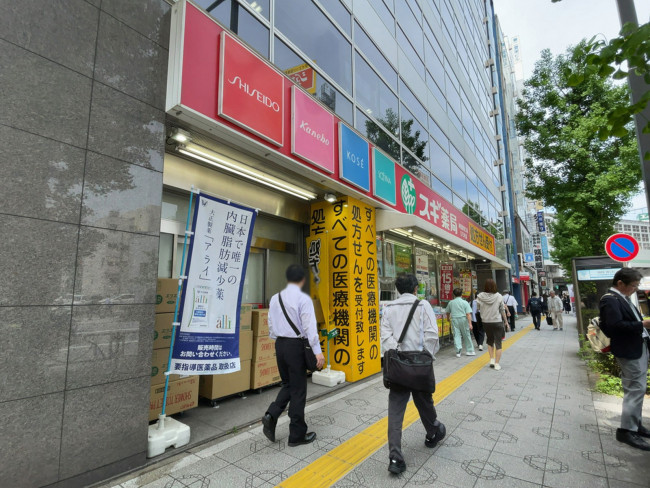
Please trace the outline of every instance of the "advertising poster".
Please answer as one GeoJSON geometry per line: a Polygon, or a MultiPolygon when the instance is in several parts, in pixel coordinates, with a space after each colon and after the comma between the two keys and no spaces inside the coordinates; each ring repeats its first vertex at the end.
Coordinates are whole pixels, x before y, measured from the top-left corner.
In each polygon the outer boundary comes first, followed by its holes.
{"type": "Polygon", "coordinates": [[[416,275],[419,284],[418,289],[418,298],[425,299],[429,289],[430,289],[429,266],[429,260],[427,254],[423,254],[419,255],[416,255],[416,275]]]}
{"type": "Polygon", "coordinates": [[[384,260],[385,272],[385,276],[393,279],[396,275],[395,262],[395,247],[393,243],[389,242],[385,242],[385,247],[384,245],[385,253],[384,260]]]}
{"type": "Polygon", "coordinates": [[[440,269],[441,269],[440,290],[440,301],[448,301],[453,299],[453,264],[441,264],[440,269]]]}
{"type": "Polygon", "coordinates": [[[381,238],[378,237],[376,240],[377,253],[378,275],[379,277],[383,277],[384,275],[383,250],[383,245],[381,238]]]}
{"type": "Polygon", "coordinates": [[[477,272],[474,270],[471,271],[472,286],[472,290],[478,290],[478,285],[477,272]]]}
{"type": "Polygon", "coordinates": [[[462,297],[466,299],[470,297],[472,290],[472,275],[470,270],[464,270],[460,272],[460,287],[463,292],[462,297]]]}
{"type": "Polygon", "coordinates": [[[413,273],[412,266],[411,255],[412,249],[409,247],[398,245],[394,247],[395,253],[395,265],[397,273],[413,273]]]}
{"type": "Polygon", "coordinates": [[[199,195],[196,200],[192,229],[192,236],[187,257],[186,276],[178,315],[180,324],[177,328],[170,371],[177,374],[221,374],[240,371],[239,350],[239,323],[241,298],[252,234],[256,214],[255,210],[227,202],[205,195],[199,195]]]}

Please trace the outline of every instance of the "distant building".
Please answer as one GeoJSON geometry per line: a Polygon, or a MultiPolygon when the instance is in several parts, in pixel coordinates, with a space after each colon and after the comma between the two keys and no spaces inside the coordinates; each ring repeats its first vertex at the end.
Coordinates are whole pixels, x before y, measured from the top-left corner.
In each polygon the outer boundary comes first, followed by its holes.
{"type": "Polygon", "coordinates": [[[615,230],[618,232],[630,234],[638,241],[641,249],[646,250],[650,250],[650,223],[646,221],[623,219],[615,226],[615,230]]]}

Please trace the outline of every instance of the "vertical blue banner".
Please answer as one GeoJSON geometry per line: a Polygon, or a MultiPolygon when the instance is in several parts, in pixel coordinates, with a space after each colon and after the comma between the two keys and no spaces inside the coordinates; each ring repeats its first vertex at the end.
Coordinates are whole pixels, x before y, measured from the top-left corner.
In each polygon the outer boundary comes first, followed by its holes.
{"type": "Polygon", "coordinates": [[[340,178],[352,184],[365,191],[370,191],[370,186],[369,143],[360,136],[352,129],[343,123],[339,121],[339,164],[340,178]]]}
{"type": "Polygon", "coordinates": [[[170,370],[171,374],[211,375],[240,371],[239,346],[239,323],[241,299],[253,229],[256,216],[255,210],[201,194],[196,201],[192,226],[192,236],[187,258],[186,274],[187,278],[183,283],[178,320],[170,370]]]}
{"type": "Polygon", "coordinates": [[[544,259],[550,259],[548,245],[548,237],[544,235],[540,237],[542,253],[544,259]]]}

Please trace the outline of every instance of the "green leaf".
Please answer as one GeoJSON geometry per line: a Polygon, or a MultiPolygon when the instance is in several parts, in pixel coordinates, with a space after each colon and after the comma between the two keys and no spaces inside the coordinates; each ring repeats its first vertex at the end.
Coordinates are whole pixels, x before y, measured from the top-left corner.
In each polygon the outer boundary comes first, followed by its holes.
{"type": "Polygon", "coordinates": [[[574,73],[570,75],[567,81],[568,86],[573,87],[578,85],[584,81],[584,75],[578,73],[574,73]]]}
{"type": "Polygon", "coordinates": [[[614,127],[611,132],[613,136],[618,137],[623,137],[627,135],[628,133],[628,129],[627,129],[623,126],[617,126],[619,127],[614,127]]]}
{"type": "Polygon", "coordinates": [[[620,69],[614,73],[613,78],[614,79],[618,80],[623,79],[627,77],[628,73],[620,69]]]}

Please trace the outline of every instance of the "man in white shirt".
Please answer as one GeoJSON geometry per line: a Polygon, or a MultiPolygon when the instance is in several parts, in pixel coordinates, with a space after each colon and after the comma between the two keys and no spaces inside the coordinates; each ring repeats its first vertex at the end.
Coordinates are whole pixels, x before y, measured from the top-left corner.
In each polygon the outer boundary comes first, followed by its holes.
{"type": "Polygon", "coordinates": [[[556,296],[555,291],[551,290],[549,299],[548,304],[548,310],[551,315],[553,322],[553,330],[563,330],[563,313],[564,305],[560,297],[556,296]]]}
{"type": "MultiPolygon", "coordinates": [[[[431,394],[407,390],[397,387],[391,387],[389,395],[388,412],[389,471],[394,474],[400,474],[406,470],[406,465],[401,448],[402,427],[405,410],[411,395],[426,431],[425,446],[432,449],[445,437],[446,431],[445,427],[438,419],[431,394]]],[[[382,354],[391,349],[395,349],[412,307],[417,299],[418,280],[413,274],[398,276],[395,287],[400,294],[399,298],[386,304],[381,319],[381,344],[382,354]]],[[[400,351],[421,351],[426,349],[433,357],[439,348],[439,341],[437,321],[431,305],[422,299],[416,309],[404,339],[400,347],[400,351]]]]}
{"type": "Polygon", "coordinates": [[[507,314],[509,325],[510,331],[514,333],[515,329],[516,310],[518,303],[515,298],[511,295],[509,290],[504,290],[503,294],[503,298],[504,304],[507,309],[507,314]]]}
{"type": "Polygon", "coordinates": [[[322,368],[324,360],[320,345],[314,308],[312,300],[308,295],[302,292],[306,279],[305,269],[299,265],[290,265],[286,271],[287,287],[282,291],[271,298],[268,317],[270,338],[275,339],[276,356],[278,367],[282,382],[282,387],[275,400],[269,407],[262,420],[264,434],[271,442],[275,442],[275,428],[279,417],[289,403],[290,431],[288,445],[293,447],[313,442],[317,438],[314,432],[308,432],[304,416],[307,388],[307,368],[305,358],[305,347],[301,338],[306,337],[317,359],[317,368],[322,368]],[[298,330],[300,335],[296,334],[286,317],[280,302],[280,296],[288,317],[298,330]]]}

